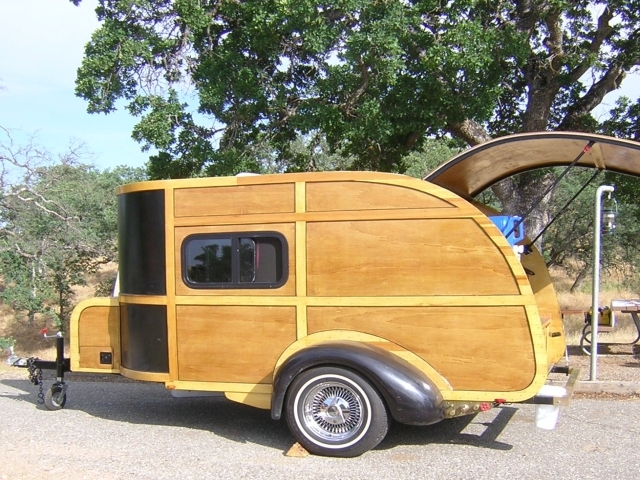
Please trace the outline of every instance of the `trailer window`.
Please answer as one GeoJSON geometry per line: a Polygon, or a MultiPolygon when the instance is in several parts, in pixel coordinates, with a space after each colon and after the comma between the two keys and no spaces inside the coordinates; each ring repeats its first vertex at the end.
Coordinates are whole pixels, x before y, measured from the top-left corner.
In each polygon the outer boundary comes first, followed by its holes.
{"type": "Polygon", "coordinates": [[[224,283],[232,281],[232,240],[229,238],[216,238],[214,239],[193,239],[187,243],[186,252],[187,277],[191,282],[198,283],[224,283]]]}
{"type": "Polygon", "coordinates": [[[182,250],[183,278],[186,284],[194,288],[274,288],[284,284],[287,276],[286,259],[286,240],[279,234],[273,233],[261,234],[199,235],[188,236],[184,241],[182,250]]]}

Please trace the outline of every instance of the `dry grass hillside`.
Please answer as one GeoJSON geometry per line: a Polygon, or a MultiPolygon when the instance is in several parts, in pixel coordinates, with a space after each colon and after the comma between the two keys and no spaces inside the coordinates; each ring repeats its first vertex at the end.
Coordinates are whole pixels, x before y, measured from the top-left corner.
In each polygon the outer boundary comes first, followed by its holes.
{"type": "MultiPolygon", "coordinates": [[[[41,332],[46,327],[52,332],[56,331],[55,326],[43,316],[36,316],[34,323],[30,325],[25,317],[16,317],[15,313],[11,307],[0,303],[0,337],[11,337],[16,340],[15,352],[22,357],[34,356],[44,359],[55,359],[55,344],[53,339],[44,339],[41,332]]],[[[114,277],[117,268],[116,264],[108,264],[96,274],[89,276],[87,286],[75,288],[75,297],[76,303],[88,298],[95,296],[96,287],[114,277]]],[[[4,360],[0,364],[0,368],[4,368],[4,360]]],[[[0,354],[1,359],[4,354],[0,354]]]]}
{"type": "MultiPolygon", "coordinates": [[[[568,278],[560,271],[552,270],[551,272],[561,308],[565,310],[576,310],[585,311],[590,309],[592,301],[591,286],[587,285],[580,293],[569,293],[572,280],[568,278]]],[[[631,342],[637,335],[636,328],[630,315],[616,313],[616,331],[609,333],[600,333],[600,342],[631,342]]],[[[640,299],[640,292],[619,288],[614,285],[623,283],[621,279],[617,278],[608,283],[607,278],[603,276],[603,282],[599,296],[599,306],[608,306],[615,299],[640,299]]],[[[564,319],[568,345],[578,345],[585,322],[584,313],[565,315],[564,319]]]]}

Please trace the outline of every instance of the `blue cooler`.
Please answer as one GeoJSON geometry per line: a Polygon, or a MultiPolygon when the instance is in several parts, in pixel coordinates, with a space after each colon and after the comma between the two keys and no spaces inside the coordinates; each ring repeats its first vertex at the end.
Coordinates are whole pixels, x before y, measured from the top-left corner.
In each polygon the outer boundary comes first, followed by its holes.
{"type": "Polygon", "coordinates": [[[521,217],[517,216],[499,215],[501,216],[491,216],[489,217],[505,236],[513,230],[514,231],[506,238],[512,247],[525,238],[524,229],[524,223],[520,221],[522,220],[521,217]],[[520,222],[515,230],[512,229],[517,222],[520,222]]]}

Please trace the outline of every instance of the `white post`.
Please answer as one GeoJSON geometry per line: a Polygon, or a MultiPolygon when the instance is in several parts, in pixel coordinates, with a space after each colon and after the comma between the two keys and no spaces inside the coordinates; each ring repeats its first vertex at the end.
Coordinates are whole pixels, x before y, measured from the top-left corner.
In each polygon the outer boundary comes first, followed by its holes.
{"type": "Polygon", "coordinates": [[[613,192],[615,187],[604,185],[598,188],[596,194],[595,207],[594,242],[594,257],[592,294],[591,321],[591,351],[590,374],[590,381],[596,381],[597,377],[597,362],[598,340],[598,330],[599,316],[598,312],[599,298],[600,268],[600,260],[601,218],[601,201],[603,192],[613,192]]]}

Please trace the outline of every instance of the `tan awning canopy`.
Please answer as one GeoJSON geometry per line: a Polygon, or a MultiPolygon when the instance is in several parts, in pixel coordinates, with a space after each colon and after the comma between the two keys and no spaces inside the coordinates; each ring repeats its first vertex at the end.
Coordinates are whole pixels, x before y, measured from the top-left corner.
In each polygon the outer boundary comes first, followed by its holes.
{"type": "Polygon", "coordinates": [[[461,153],[429,174],[424,180],[437,184],[462,196],[474,196],[501,180],[521,172],[547,167],[570,165],[584,150],[585,152],[575,166],[598,168],[640,177],[640,143],[601,135],[573,132],[535,132],[501,137],[479,145],[461,153]]]}

